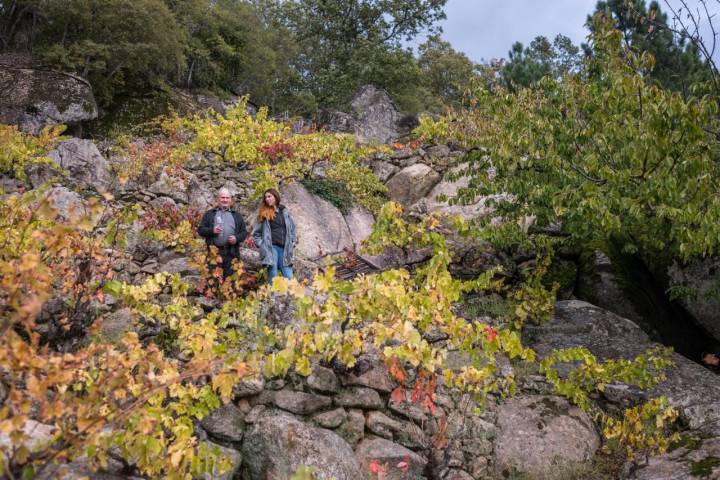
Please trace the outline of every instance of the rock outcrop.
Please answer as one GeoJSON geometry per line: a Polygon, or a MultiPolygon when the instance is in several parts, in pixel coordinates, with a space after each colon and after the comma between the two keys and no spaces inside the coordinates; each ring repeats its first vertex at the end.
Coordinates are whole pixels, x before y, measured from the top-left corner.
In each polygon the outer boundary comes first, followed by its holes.
{"type": "Polygon", "coordinates": [[[56,72],[44,71],[0,65],[0,104],[0,123],[15,124],[23,131],[37,133],[46,126],[60,124],[73,126],[97,117],[98,111],[90,83],[76,76],[56,72]]]}
{"type": "Polygon", "coordinates": [[[352,113],[350,114],[334,110],[326,110],[320,113],[318,123],[321,128],[329,131],[354,134],[360,143],[388,143],[396,140],[404,133],[400,123],[401,117],[388,93],[372,85],[368,85],[359,89],[351,101],[352,113]]]}
{"type": "Polygon", "coordinates": [[[213,440],[219,443],[232,446],[235,445],[239,446],[242,440],[245,427],[244,419],[245,415],[233,404],[227,404],[215,410],[210,414],[202,419],[201,424],[203,428],[213,440]]]}
{"type": "MultiPolygon", "coordinates": [[[[541,326],[527,326],[524,333],[524,343],[537,351],[540,357],[548,355],[552,349],[584,346],[600,359],[622,358],[631,359],[646,350],[658,346],[635,323],[582,301],[564,301],[557,303],[555,314],[550,322],[541,326]]],[[[692,429],[699,429],[714,425],[720,425],[720,377],[699,365],[678,354],[672,354],[674,365],[667,370],[667,379],[649,391],[642,391],[620,384],[608,386],[603,394],[612,401],[626,406],[660,396],[666,396],[670,405],[678,409],[684,422],[692,429]]]]}
{"type": "Polygon", "coordinates": [[[237,478],[240,472],[240,468],[243,460],[242,455],[238,450],[209,442],[206,442],[211,451],[217,450],[221,456],[229,461],[230,465],[229,469],[221,472],[220,468],[215,465],[211,472],[206,473],[201,476],[201,480],[233,480],[237,478]]]}
{"type": "Polygon", "coordinates": [[[642,466],[631,474],[629,478],[636,480],[683,480],[699,478],[704,479],[715,479],[720,478],[720,438],[706,438],[696,437],[686,444],[663,455],[649,458],[647,464],[642,466]]]}
{"type": "Polygon", "coordinates": [[[63,186],[58,186],[50,189],[46,197],[49,204],[52,208],[56,210],[58,217],[65,220],[77,219],[85,213],[85,209],[83,201],[79,194],[63,186]]]}
{"type": "MultiPolygon", "coordinates": [[[[397,386],[377,351],[363,356],[352,370],[333,362],[312,365],[312,374],[305,378],[291,373],[285,378],[252,378],[235,385],[232,402],[210,413],[194,426],[198,437],[230,458],[232,467],[228,472],[213,471],[205,479],[288,479],[301,466],[314,468],[318,478],[355,479],[375,478],[396,479],[476,479],[503,478],[517,471],[538,479],[559,464],[588,463],[601,443],[588,415],[547,391],[541,392],[518,375],[520,395],[512,399],[488,394],[485,410],[477,414],[469,396],[445,386],[440,376],[431,409],[414,402],[409,387],[404,402],[392,393],[397,386]]],[[[247,199],[251,190],[252,172],[235,167],[198,162],[181,169],[164,169],[128,185],[116,185],[108,163],[90,141],[75,139],[61,143],[50,156],[67,175],[58,181],[78,191],[55,185],[49,198],[62,215],[69,218],[85,207],[81,193],[111,189],[120,202],[138,204],[141,210],[194,208],[201,211],[212,205],[217,187],[228,186],[238,203],[247,199]]],[[[676,354],[675,365],[668,370],[668,378],[649,393],[618,383],[607,386],[600,401],[617,409],[664,394],[680,412],[685,426],[703,436],[698,449],[684,447],[657,459],[632,474],[639,478],[686,478],[695,463],[720,455],[720,380],[709,371],[676,354]]],[[[365,161],[389,187],[390,196],[419,216],[428,212],[473,217],[490,213],[483,200],[464,206],[450,206],[436,198],[440,195],[454,196],[468,181],[450,178],[460,170],[462,153],[444,144],[421,148],[396,146],[397,150],[365,161]]],[[[584,345],[600,358],[629,358],[657,345],[631,321],[581,301],[559,302],[553,320],[541,326],[526,325],[523,342],[544,356],[554,349],[584,345]]],[[[298,183],[283,189],[283,203],[290,209],[298,227],[297,272],[317,267],[308,260],[347,248],[355,248],[370,234],[374,216],[358,206],[345,215],[298,183]]],[[[142,237],[142,224],[126,225],[132,245],[125,258],[113,264],[115,278],[136,283],[157,272],[178,273],[193,285],[199,284],[199,274],[188,253],[142,237]]],[[[384,92],[368,87],[353,102],[354,114],[337,116],[340,130],[353,132],[362,141],[390,142],[399,135],[397,113],[384,92]]],[[[511,258],[484,242],[448,236],[454,259],[450,270],[455,277],[471,278],[499,264],[510,279],[532,260],[511,258]]],[[[108,294],[97,333],[112,341],[131,329],[141,329],[129,311],[114,306],[108,294]]],[[[276,295],[256,311],[269,327],[292,328],[297,319],[297,308],[289,296],[276,295]]],[[[261,268],[256,250],[241,247],[241,256],[249,270],[261,268]]],[[[194,293],[193,301],[207,312],[219,306],[219,302],[194,293]]],[[[30,184],[38,187],[52,172],[42,169],[29,172],[30,184]]],[[[77,461],[65,466],[71,475],[89,475],[86,463],[77,461]]],[[[407,264],[421,263],[429,253],[414,251],[401,259],[407,264]]],[[[451,351],[452,369],[465,367],[469,359],[451,351]]],[[[245,204],[243,213],[250,226],[257,206],[245,204]]],[[[96,478],[128,478],[114,468],[96,478]]],[[[514,366],[501,358],[500,370],[512,374],[514,366]]],[[[477,313],[464,315],[469,319],[480,317],[477,313]]],[[[430,343],[445,341],[429,336],[430,343]]],[[[572,296],[573,287],[563,293],[572,296]]]]}
{"type": "Polygon", "coordinates": [[[141,480],[141,478],[123,474],[123,465],[119,462],[111,458],[108,462],[108,468],[102,471],[94,471],[87,458],[83,457],[67,464],[52,464],[48,465],[42,470],[35,475],[34,480],[78,480],[82,479],[103,480],[141,480]]]}
{"type": "MultiPolygon", "coordinates": [[[[23,432],[27,437],[24,444],[25,448],[31,453],[40,450],[51,442],[55,433],[55,427],[37,422],[33,420],[28,420],[23,427],[23,432]]],[[[10,438],[8,434],[4,432],[0,432],[0,447],[7,449],[13,448],[16,444],[10,438]]]]}
{"type": "Polygon", "coordinates": [[[291,185],[282,191],[283,202],[290,211],[296,224],[298,241],[296,249],[297,254],[306,258],[315,258],[330,253],[335,253],[347,248],[355,249],[370,234],[374,220],[370,213],[359,207],[353,208],[346,217],[337,208],[327,201],[309,193],[302,184],[296,183],[291,185]]]}
{"type": "Polygon", "coordinates": [[[683,265],[675,263],[668,270],[670,287],[680,287],[688,290],[688,295],[678,298],[681,304],[720,344],[720,257],[711,257],[703,259],[694,259],[683,265]]]}
{"type": "MultiPolygon", "coordinates": [[[[106,192],[110,187],[112,178],[109,164],[92,141],[74,138],[60,143],[56,149],[49,152],[47,156],[55,162],[65,173],[67,177],[64,183],[79,189],[90,187],[99,192],[106,192]]],[[[30,177],[32,183],[35,188],[48,178],[41,173],[30,177]]]]}
{"type": "Polygon", "coordinates": [[[397,139],[400,134],[398,124],[400,116],[392,100],[386,92],[372,85],[368,85],[361,88],[355,95],[351,102],[355,118],[355,135],[361,143],[375,142],[386,143],[397,139]]]}
{"type": "Polygon", "coordinates": [[[467,168],[467,164],[462,164],[453,167],[446,172],[442,180],[438,183],[413,207],[423,212],[436,212],[444,215],[459,216],[468,219],[483,217],[492,213],[493,209],[489,204],[489,200],[503,201],[510,198],[506,195],[499,195],[492,197],[486,197],[467,199],[464,203],[450,204],[450,200],[458,196],[464,188],[469,187],[469,179],[465,175],[458,178],[448,178],[457,176],[467,168]]]}
{"type": "Polygon", "coordinates": [[[171,175],[165,169],[156,181],[149,186],[145,191],[158,196],[168,197],[178,203],[190,205],[200,211],[204,211],[214,205],[215,198],[215,192],[211,191],[205,183],[192,173],[187,171],[182,171],[178,174],[171,175]]]}
{"type": "Polygon", "coordinates": [[[498,411],[498,428],[494,446],[495,456],[495,471],[499,477],[506,477],[516,470],[537,478],[547,475],[560,465],[575,465],[587,462],[593,457],[600,444],[600,440],[590,417],[580,409],[571,405],[563,397],[547,396],[518,396],[502,404],[498,411]]]}
{"type": "Polygon", "coordinates": [[[589,270],[589,275],[585,274],[580,280],[580,285],[583,295],[583,299],[599,307],[610,311],[620,316],[631,320],[636,323],[641,324],[645,323],[643,318],[623,291],[616,276],[612,262],[607,255],[598,250],[594,252],[591,260],[592,264],[583,270],[589,270]]]}
{"type": "Polygon", "coordinates": [[[422,163],[416,163],[401,170],[392,177],[386,184],[389,190],[391,198],[406,207],[411,206],[419,200],[427,195],[430,191],[440,180],[440,174],[438,173],[429,166],[422,163]]]}

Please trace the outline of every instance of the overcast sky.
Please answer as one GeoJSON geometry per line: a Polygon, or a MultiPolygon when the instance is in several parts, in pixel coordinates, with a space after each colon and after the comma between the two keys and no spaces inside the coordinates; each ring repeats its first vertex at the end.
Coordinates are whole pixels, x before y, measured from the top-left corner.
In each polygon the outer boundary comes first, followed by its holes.
{"type": "MultiPolygon", "coordinates": [[[[441,23],[444,32],[442,36],[445,40],[450,42],[455,49],[463,52],[475,62],[497,58],[506,57],[511,45],[516,41],[520,41],[527,46],[537,35],[543,35],[551,39],[560,33],[571,38],[576,45],[585,41],[588,32],[584,26],[587,15],[593,11],[597,0],[448,0],[445,8],[447,19],[441,23]]],[[[720,11],[717,2],[710,2],[716,11],[720,11]]],[[[689,0],[689,5],[697,5],[697,0],[689,0]]],[[[672,0],[672,4],[679,5],[679,0],[672,0]]],[[[660,0],[661,7],[665,12],[664,3],[660,0]]],[[[716,18],[720,24],[720,15],[716,18]]],[[[421,44],[424,39],[418,39],[421,44]]]]}

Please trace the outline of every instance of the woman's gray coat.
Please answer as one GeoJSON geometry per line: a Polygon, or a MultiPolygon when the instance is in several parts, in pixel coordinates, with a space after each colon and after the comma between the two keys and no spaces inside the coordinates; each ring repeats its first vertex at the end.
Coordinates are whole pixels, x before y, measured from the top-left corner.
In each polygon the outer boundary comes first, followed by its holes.
{"type": "MultiPolygon", "coordinates": [[[[274,265],[274,259],[272,245],[271,228],[268,220],[263,220],[262,222],[255,224],[252,234],[253,239],[259,250],[262,265],[274,265]]],[[[281,205],[278,210],[283,214],[286,228],[283,264],[286,266],[291,266],[293,261],[293,255],[296,242],[296,228],[287,208],[281,205]]]]}

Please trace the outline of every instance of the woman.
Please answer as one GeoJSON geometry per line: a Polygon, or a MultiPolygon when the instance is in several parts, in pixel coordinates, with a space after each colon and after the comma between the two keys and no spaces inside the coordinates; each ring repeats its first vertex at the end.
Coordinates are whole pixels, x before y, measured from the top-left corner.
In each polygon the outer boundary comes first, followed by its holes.
{"type": "Polygon", "coordinates": [[[268,268],[268,280],[271,284],[273,279],[280,272],[286,278],[292,278],[293,274],[292,265],[293,252],[296,240],[295,225],[287,208],[281,204],[281,197],[277,190],[269,189],[264,192],[257,218],[257,222],[252,235],[254,242],[260,251],[261,263],[268,268]]]}

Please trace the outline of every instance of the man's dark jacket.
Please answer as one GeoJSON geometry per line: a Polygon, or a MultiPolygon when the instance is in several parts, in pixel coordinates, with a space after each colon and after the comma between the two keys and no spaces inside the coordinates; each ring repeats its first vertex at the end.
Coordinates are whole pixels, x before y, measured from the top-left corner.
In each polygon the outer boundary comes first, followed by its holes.
{"type": "MultiPolygon", "coordinates": [[[[239,253],[239,246],[247,237],[247,231],[245,223],[241,215],[234,210],[230,209],[228,211],[232,214],[235,224],[235,235],[237,240],[234,245],[227,245],[227,254],[233,257],[238,257],[239,253]]],[[[206,212],[203,217],[198,227],[198,234],[205,238],[206,244],[209,246],[213,245],[213,238],[217,235],[213,232],[215,213],[221,209],[216,207],[206,212]]]]}

